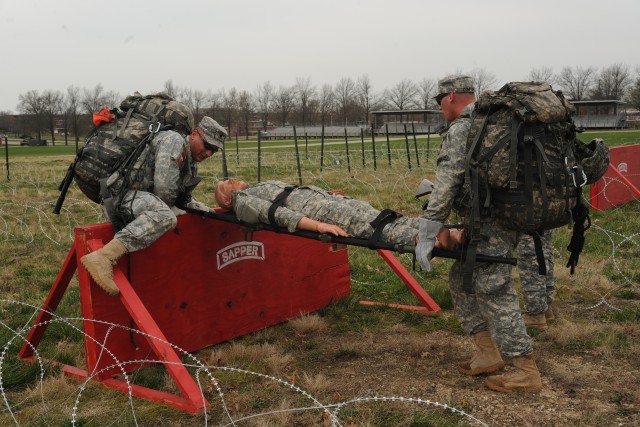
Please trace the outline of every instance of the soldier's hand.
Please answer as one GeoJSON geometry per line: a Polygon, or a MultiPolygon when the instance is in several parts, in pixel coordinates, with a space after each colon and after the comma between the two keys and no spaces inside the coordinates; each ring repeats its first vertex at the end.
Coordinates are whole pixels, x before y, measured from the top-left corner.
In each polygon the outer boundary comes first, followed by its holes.
{"type": "Polygon", "coordinates": [[[321,233],[322,234],[332,234],[337,236],[346,237],[348,236],[348,233],[341,228],[339,226],[320,222],[317,227],[317,232],[321,233]]]}
{"type": "Polygon", "coordinates": [[[172,206],[170,209],[172,212],[176,217],[181,215],[186,214],[186,211],[185,211],[181,209],[176,206],[172,206]]]}
{"type": "Polygon", "coordinates": [[[199,211],[209,212],[211,209],[206,205],[205,204],[194,199],[193,199],[185,205],[187,206],[187,207],[192,209],[201,210],[199,211]]]}

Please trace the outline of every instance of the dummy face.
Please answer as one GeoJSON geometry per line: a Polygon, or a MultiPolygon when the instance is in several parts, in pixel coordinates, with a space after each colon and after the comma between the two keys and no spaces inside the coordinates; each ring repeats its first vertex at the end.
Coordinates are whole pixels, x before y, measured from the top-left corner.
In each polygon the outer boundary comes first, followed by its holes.
{"type": "Polygon", "coordinates": [[[248,184],[243,181],[234,179],[229,179],[224,181],[220,181],[216,184],[215,195],[215,199],[219,206],[225,209],[232,209],[232,192],[237,190],[241,190],[247,188],[248,184]]]}

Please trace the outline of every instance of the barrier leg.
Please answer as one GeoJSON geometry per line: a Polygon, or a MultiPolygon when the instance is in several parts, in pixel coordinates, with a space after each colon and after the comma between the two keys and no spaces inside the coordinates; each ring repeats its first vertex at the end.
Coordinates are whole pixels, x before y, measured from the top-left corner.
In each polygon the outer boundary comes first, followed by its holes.
{"type": "Polygon", "coordinates": [[[375,250],[391,268],[394,272],[405,284],[412,293],[416,296],[423,306],[412,306],[396,304],[388,304],[365,301],[360,301],[360,304],[367,305],[383,305],[391,307],[415,311],[426,314],[436,314],[442,309],[419,284],[400,262],[395,257],[391,251],[379,249],[375,250]]]}

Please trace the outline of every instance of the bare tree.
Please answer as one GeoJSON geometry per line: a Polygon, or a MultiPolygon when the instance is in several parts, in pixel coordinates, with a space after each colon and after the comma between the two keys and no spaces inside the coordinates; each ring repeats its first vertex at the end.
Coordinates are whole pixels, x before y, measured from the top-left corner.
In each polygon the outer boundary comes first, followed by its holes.
{"type": "Polygon", "coordinates": [[[417,98],[420,102],[420,108],[425,109],[435,109],[438,107],[436,102],[434,98],[437,94],[436,95],[437,87],[437,83],[434,79],[430,79],[424,78],[417,86],[418,91],[417,98]]]}
{"type": "Polygon", "coordinates": [[[248,139],[249,135],[249,126],[251,118],[253,111],[253,100],[251,94],[244,90],[240,92],[238,99],[238,108],[242,125],[243,125],[245,133],[245,138],[248,139]]]}
{"type": "Polygon", "coordinates": [[[193,90],[188,88],[183,88],[179,89],[176,97],[174,98],[178,101],[193,110],[194,108],[194,99],[193,90]]]}
{"type": "Polygon", "coordinates": [[[238,93],[235,88],[231,88],[227,93],[223,88],[221,91],[221,95],[223,118],[224,122],[227,128],[230,134],[237,112],[238,104],[238,93]]]}
{"type": "Polygon", "coordinates": [[[595,70],[593,67],[584,68],[580,67],[570,68],[572,67],[564,67],[558,75],[558,83],[564,93],[569,99],[578,101],[586,98],[590,91],[593,81],[595,70]]]}
{"type": "Polygon", "coordinates": [[[326,122],[326,116],[330,113],[334,106],[335,100],[334,92],[332,87],[328,84],[324,84],[321,89],[319,93],[318,100],[318,110],[320,114],[321,124],[324,126],[326,122]]]}
{"type": "Polygon", "coordinates": [[[405,78],[390,89],[385,91],[385,99],[389,107],[393,109],[402,110],[408,109],[415,104],[415,99],[418,93],[418,87],[409,79],[405,78]]]}
{"type": "Polygon", "coordinates": [[[348,123],[349,110],[354,103],[355,92],[356,86],[354,82],[351,78],[341,78],[336,85],[334,91],[335,100],[336,106],[344,122],[345,127],[348,123]]]}
{"type": "MultiPolygon", "coordinates": [[[[72,85],[67,88],[66,103],[66,116],[70,121],[74,134],[76,145],[79,143],[79,120],[78,120],[80,112],[80,88],[72,85]]],[[[66,131],[66,135],[68,133],[69,126],[65,125],[66,131]]],[[[65,146],[67,143],[67,139],[65,134],[65,146]]]]}
{"type": "Polygon", "coordinates": [[[104,96],[105,104],[113,108],[119,106],[122,101],[122,98],[118,91],[109,90],[111,91],[106,92],[104,96]]]}
{"type": "Polygon", "coordinates": [[[592,93],[592,99],[621,100],[629,87],[633,82],[628,66],[620,63],[616,63],[602,70],[596,80],[592,93]]]}
{"type": "Polygon", "coordinates": [[[203,107],[207,99],[207,96],[205,92],[201,90],[194,90],[193,93],[193,107],[192,107],[196,121],[197,123],[201,117],[201,113],[200,111],[203,107]]]}
{"type": "Polygon", "coordinates": [[[297,77],[295,86],[294,86],[296,94],[298,98],[301,113],[302,123],[303,127],[306,127],[309,116],[309,103],[314,97],[316,93],[316,88],[311,84],[311,80],[308,76],[305,80],[305,78],[297,77]]]}
{"type": "Polygon", "coordinates": [[[280,86],[274,98],[274,110],[276,110],[280,120],[282,126],[287,126],[287,119],[290,113],[294,109],[295,103],[295,91],[293,87],[280,86]]]}
{"type": "Polygon", "coordinates": [[[81,104],[84,111],[87,114],[91,116],[94,112],[101,110],[104,106],[108,104],[107,97],[103,87],[101,84],[97,84],[93,89],[83,89],[83,95],[81,99],[81,104]]]}
{"type": "Polygon", "coordinates": [[[259,114],[261,118],[263,130],[267,130],[269,115],[271,111],[274,94],[274,90],[269,80],[262,85],[257,87],[254,97],[257,107],[259,114]]]}
{"type": "Polygon", "coordinates": [[[636,76],[634,85],[630,89],[627,95],[626,99],[632,109],[633,108],[640,110],[640,66],[636,70],[636,76]]]}
{"type": "Polygon", "coordinates": [[[63,110],[64,95],[59,91],[46,90],[42,95],[42,102],[46,123],[51,137],[52,145],[55,145],[56,118],[63,110]]]}
{"type": "Polygon", "coordinates": [[[370,116],[371,111],[377,108],[379,101],[378,97],[374,94],[372,85],[368,74],[364,74],[358,78],[356,85],[356,102],[365,122],[370,126],[371,125],[370,116]]]}
{"type": "Polygon", "coordinates": [[[533,81],[543,81],[548,83],[551,85],[556,85],[557,79],[551,67],[544,66],[540,68],[532,68],[526,80],[533,81]]]}
{"type": "Polygon", "coordinates": [[[165,82],[164,87],[164,92],[175,99],[178,96],[179,92],[179,88],[173,84],[172,80],[170,79],[165,82]]]}
{"type": "Polygon", "coordinates": [[[492,73],[482,68],[475,68],[470,74],[473,80],[476,96],[477,98],[484,92],[488,90],[495,90],[498,83],[497,77],[492,73]]]}
{"type": "Polygon", "coordinates": [[[45,110],[42,97],[37,90],[32,90],[24,94],[19,94],[19,103],[17,108],[21,113],[33,116],[32,126],[37,134],[40,141],[43,125],[43,121],[45,114],[45,110]]]}
{"type": "Polygon", "coordinates": [[[213,92],[210,90],[208,90],[205,96],[206,100],[205,102],[208,104],[208,115],[212,118],[218,121],[222,121],[219,119],[221,106],[222,105],[221,94],[220,92],[213,92]]]}

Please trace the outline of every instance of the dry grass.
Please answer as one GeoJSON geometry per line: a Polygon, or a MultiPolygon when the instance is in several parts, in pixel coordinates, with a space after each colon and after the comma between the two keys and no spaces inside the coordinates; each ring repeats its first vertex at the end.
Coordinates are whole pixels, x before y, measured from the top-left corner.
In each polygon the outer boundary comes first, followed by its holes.
{"type": "Polygon", "coordinates": [[[325,319],[322,318],[316,314],[305,314],[293,319],[289,320],[288,324],[294,331],[295,335],[307,337],[324,333],[328,330],[328,325],[325,319]]]}
{"type": "MultiPolygon", "coordinates": [[[[308,391],[324,403],[335,403],[361,396],[385,395],[410,396],[439,401],[469,412],[491,425],[540,426],[575,426],[640,425],[640,334],[640,325],[632,313],[640,307],[638,297],[617,298],[622,280],[609,258],[609,248],[582,255],[575,276],[567,274],[564,244],[557,244],[556,281],[559,296],[555,304],[557,316],[547,333],[534,337],[534,347],[546,390],[540,395],[502,395],[485,390],[481,379],[459,375],[454,364],[471,357],[473,346],[467,337],[461,336],[452,311],[447,309],[436,318],[409,316],[400,311],[336,304],[319,314],[311,313],[194,354],[211,365],[239,368],[273,376],[308,391]],[[622,309],[628,316],[621,320],[614,317],[622,309]]],[[[26,172],[2,185],[0,236],[0,289],[5,297],[41,305],[66,254],[74,225],[99,222],[101,215],[95,204],[73,203],[72,199],[87,201],[74,187],[67,202],[68,215],[54,216],[49,213],[58,191],[54,190],[69,162],[52,165],[42,163],[22,166],[26,172]]],[[[433,164],[408,172],[399,155],[390,169],[385,158],[378,158],[378,172],[355,166],[349,178],[344,168],[327,168],[321,174],[316,164],[305,172],[303,181],[327,188],[341,188],[350,195],[370,201],[375,207],[391,207],[416,215],[420,208],[411,195],[418,182],[431,171],[433,164]]],[[[310,401],[277,381],[212,369],[223,391],[227,407],[235,419],[265,412],[311,406],[310,401]]],[[[19,425],[68,425],[80,383],[58,374],[45,377],[43,394],[33,381],[24,389],[6,389],[9,403],[17,406],[19,425]]],[[[395,403],[359,403],[344,408],[339,415],[342,426],[451,426],[463,423],[455,416],[438,409],[395,403]]],[[[392,300],[400,297],[413,301],[406,288],[391,275],[386,264],[364,249],[349,251],[352,268],[367,285],[352,282],[353,299],[392,300]]],[[[93,384],[82,392],[78,425],[134,425],[126,396],[93,384]]],[[[203,419],[134,397],[135,412],[139,425],[203,425],[203,419]]],[[[302,413],[281,413],[247,420],[237,425],[260,426],[329,426],[319,410],[302,413]]],[[[67,354],[81,367],[85,365],[82,338],[77,334],[59,330],[53,342],[40,348],[46,358],[67,354]]],[[[597,223],[629,236],[637,232],[637,206],[630,213],[611,212],[597,223]]],[[[201,172],[205,179],[195,192],[198,199],[213,205],[212,182],[221,177],[219,158],[204,164],[201,172]]],[[[296,171],[287,160],[275,156],[261,178],[296,182],[296,171]]],[[[212,385],[205,381],[205,394],[211,403],[209,423],[216,426],[229,422],[220,408],[220,400],[212,385]]],[[[638,261],[626,243],[615,256],[630,278],[638,269],[638,261]]],[[[3,322],[27,325],[29,316],[10,304],[0,307],[3,322]]],[[[177,392],[177,386],[162,368],[146,378],[162,390],[177,392]]],[[[255,182],[255,166],[229,164],[231,174],[255,182]]],[[[60,307],[71,315],[79,314],[76,278],[70,288],[77,293],[60,307]]],[[[446,283],[446,268],[419,281],[425,288],[435,281],[446,283]]],[[[0,425],[15,425],[6,411],[0,415],[0,425]]],[[[636,278],[626,289],[638,292],[636,278]]]]}

